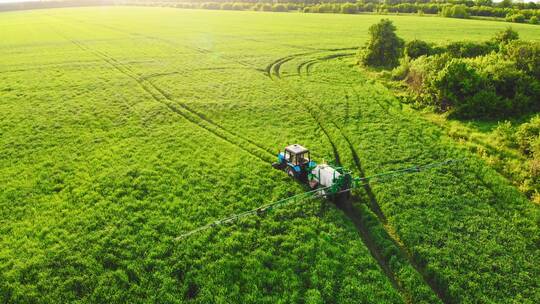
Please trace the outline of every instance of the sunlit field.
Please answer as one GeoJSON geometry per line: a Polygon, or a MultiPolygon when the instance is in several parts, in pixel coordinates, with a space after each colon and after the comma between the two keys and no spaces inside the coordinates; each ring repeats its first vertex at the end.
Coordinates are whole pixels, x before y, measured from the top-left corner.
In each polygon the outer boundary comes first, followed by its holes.
{"type": "MultiPolygon", "coordinates": [[[[445,136],[443,130],[401,106],[386,88],[357,69],[355,53],[367,37],[367,28],[382,16],[215,11],[125,7],[102,7],[0,13],[0,297],[3,303],[63,303],[67,302],[128,303],[540,303],[540,210],[501,176],[445,136]],[[313,199],[174,241],[175,237],[209,222],[307,190],[270,165],[279,150],[293,142],[309,147],[317,161],[337,161],[360,176],[449,159],[463,159],[451,166],[402,177],[357,190],[354,208],[360,217],[354,220],[328,201],[313,199]]],[[[431,17],[390,16],[404,40],[416,38],[439,43],[455,40],[486,40],[508,23],[431,17]]],[[[514,24],[522,39],[540,40],[540,26],[514,24]]]]}

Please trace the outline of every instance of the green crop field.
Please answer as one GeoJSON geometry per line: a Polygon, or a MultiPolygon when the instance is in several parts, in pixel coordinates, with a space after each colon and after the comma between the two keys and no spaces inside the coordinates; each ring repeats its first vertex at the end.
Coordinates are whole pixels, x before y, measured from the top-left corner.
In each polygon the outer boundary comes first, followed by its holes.
{"type": "MultiPolygon", "coordinates": [[[[0,13],[0,298],[3,303],[57,303],[76,302],[113,303],[540,303],[540,210],[500,175],[444,135],[443,130],[400,105],[387,89],[356,68],[355,54],[367,37],[367,28],[382,17],[369,15],[334,15],[188,10],[162,8],[102,7],[0,13]],[[334,159],[360,176],[449,159],[463,159],[451,165],[356,189],[353,208],[345,211],[321,199],[311,199],[175,241],[175,237],[209,222],[305,191],[304,187],[270,166],[280,148],[295,142],[309,147],[317,161],[334,159]]],[[[506,27],[506,23],[431,17],[391,16],[401,37],[442,43],[455,40],[485,40],[506,27]]],[[[522,39],[540,40],[540,26],[514,24],[522,39]]]]}

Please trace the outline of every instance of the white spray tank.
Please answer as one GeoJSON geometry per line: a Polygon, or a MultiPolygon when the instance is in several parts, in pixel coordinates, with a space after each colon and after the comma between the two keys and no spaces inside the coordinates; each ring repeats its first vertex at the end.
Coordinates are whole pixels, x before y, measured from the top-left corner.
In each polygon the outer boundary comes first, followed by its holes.
{"type": "Polygon", "coordinates": [[[315,179],[321,187],[328,187],[334,185],[334,184],[338,179],[341,175],[337,170],[329,165],[325,164],[318,164],[311,172],[313,179],[315,179]]]}

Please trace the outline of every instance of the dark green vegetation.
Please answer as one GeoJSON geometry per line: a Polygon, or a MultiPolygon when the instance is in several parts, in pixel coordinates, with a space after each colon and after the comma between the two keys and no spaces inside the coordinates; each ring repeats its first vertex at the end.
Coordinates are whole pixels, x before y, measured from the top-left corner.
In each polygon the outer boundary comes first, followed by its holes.
{"type": "Polygon", "coordinates": [[[389,19],[383,19],[378,23],[369,27],[369,38],[365,46],[359,51],[359,60],[365,65],[380,67],[393,68],[399,64],[399,59],[403,52],[404,41],[395,34],[396,28],[389,19]]]}
{"type": "MultiPolygon", "coordinates": [[[[458,118],[498,119],[520,116],[540,110],[540,43],[519,40],[518,33],[509,28],[498,33],[490,40],[482,42],[454,42],[444,46],[434,46],[422,41],[415,40],[408,42],[401,65],[393,71],[393,79],[402,80],[407,87],[409,95],[405,95],[405,100],[421,107],[431,106],[437,111],[450,113],[449,117],[458,118]]],[[[386,56],[387,64],[395,63],[399,57],[386,56]]]]}
{"type": "MultiPolygon", "coordinates": [[[[540,254],[539,209],[480,159],[456,145],[440,128],[401,106],[388,89],[357,70],[356,49],[367,41],[367,28],[380,18],[373,16],[320,15],[178,10],[153,8],[95,8],[3,13],[0,24],[3,30],[0,51],[0,294],[3,302],[57,302],[266,303],[287,302],[310,303],[440,303],[503,302],[539,303],[540,254]],[[270,168],[278,148],[297,141],[311,148],[317,160],[338,160],[360,176],[451,158],[466,158],[461,164],[367,186],[356,194],[352,207],[340,209],[324,201],[311,201],[175,242],[177,235],[216,219],[305,191],[284,174],[270,168]]],[[[438,44],[451,37],[475,40],[491,36],[505,24],[442,18],[390,17],[405,40],[421,39],[438,44]]],[[[522,24],[519,32],[524,39],[538,39],[540,28],[522,24]]]]}
{"type": "MultiPolygon", "coordinates": [[[[492,126],[482,140],[475,138],[478,130],[469,128],[458,121],[444,124],[440,118],[434,121],[444,126],[450,136],[460,142],[465,142],[467,147],[485,159],[500,172],[507,177],[534,201],[538,201],[540,187],[538,165],[538,153],[535,153],[535,143],[540,135],[535,126],[535,118],[521,126],[518,126],[540,110],[540,46],[538,42],[524,41],[519,39],[519,34],[510,28],[496,33],[490,40],[478,42],[452,42],[446,45],[438,45],[417,39],[407,42],[403,53],[382,57],[387,65],[394,64],[402,56],[401,65],[383,76],[390,76],[395,80],[402,80],[395,91],[402,100],[418,108],[430,108],[451,118],[464,119],[480,119],[492,126]],[[513,117],[517,126],[508,121],[497,125],[497,119],[513,117]]],[[[381,67],[381,64],[367,63],[361,54],[368,48],[364,47],[360,54],[360,62],[367,66],[381,67]]],[[[386,49],[393,49],[392,44],[387,44],[386,49]]],[[[380,24],[388,23],[381,20],[380,24]]]]}

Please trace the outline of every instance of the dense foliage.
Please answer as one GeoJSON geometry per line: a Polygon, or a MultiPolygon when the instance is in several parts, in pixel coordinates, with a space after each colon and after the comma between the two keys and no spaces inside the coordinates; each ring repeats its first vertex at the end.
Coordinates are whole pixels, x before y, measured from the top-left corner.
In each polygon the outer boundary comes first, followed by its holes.
{"type": "Polygon", "coordinates": [[[364,47],[359,50],[359,59],[364,65],[376,67],[385,67],[389,68],[397,66],[399,63],[399,59],[403,51],[404,41],[396,35],[395,31],[396,29],[391,20],[387,19],[383,19],[378,23],[369,27],[369,38],[364,47]]]}
{"type": "Polygon", "coordinates": [[[520,189],[533,199],[536,203],[540,203],[540,115],[535,115],[524,123],[520,124],[512,124],[510,121],[500,122],[494,132],[496,141],[499,146],[510,149],[517,149],[521,157],[517,163],[507,165],[507,168],[502,168],[505,173],[512,177],[512,179],[518,181],[518,185],[520,189]]]}
{"type": "MultiPolygon", "coordinates": [[[[410,101],[421,106],[432,106],[443,112],[450,111],[454,117],[463,118],[482,118],[495,119],[522,115],[534,111],[540,110],[540,78],[538,73],[539,59],[539,47],[540,43],[520,41],[516,32],[511,29],[507,29],[496,34],[494,38],[485,42],[452,42],[443,48],[439,47],[437,54],[431,55],[427,48],[423,51],[425,56],[412,56],[406,51],[407,58],[401,62],[401,66],[393,72],[395,78],[405,80],[412,94],[410,101]]],[[[414,40],[414,45],[423,45],[414,40]]]]}
{"type": "Polygon", "coordinates": [[[405,50],[404,48],[405,54],[406,56],[413,59],[426,55],[431,55],[434,51],[433,46],[430,44],[426,42],[421,40],[416,39],[410,41],[405,44],[405,50]]]}
{"type": "MultiPolygon", "coordinates": [[[[0,52],[0,131],[0,294],[2,303],[149,303],[416,303],[539,302],[539,246],[538,209],[484,163],[446,138],[438,127],[403,109],[386,88],[370,79],[354,66],[356,48],[367,40],[367,29],[378,17],[347,18],[342,15],[273,14],[118,7],[52,10],[2,14],[0,21],[3,36],[0,52]],[[270,168],[278,149],[295,141],[310,147],[316,160],[337,160],[360,176],[451,158],[468,159],[459,165],[423,172],[356,190],[354,208],[360,212],[359,219],[318,198],[199,234],[180,242],[172,241],[176,236],[211,221],[306,190],[283,173],[270,168]]],[[[431,42],[445,42],[448,37],[478,39],[491,35],[501,24],[484,21],[475,22],[475,31],[458,19],[403,17],[393,19],[398,26],[411,26],[401,36],[408,40],[418,35],[431,42]]],[[[537,37],[540,28],[528,26],[521,36],[537,37]]]]}

